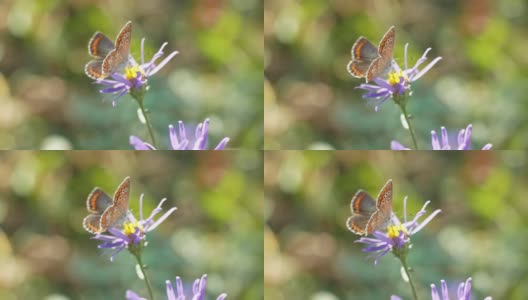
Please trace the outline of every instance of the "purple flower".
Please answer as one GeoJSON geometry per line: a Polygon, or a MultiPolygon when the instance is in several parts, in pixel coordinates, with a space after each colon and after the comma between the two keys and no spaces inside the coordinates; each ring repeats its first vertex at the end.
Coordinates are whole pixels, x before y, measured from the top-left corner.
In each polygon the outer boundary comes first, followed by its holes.
{"type": "MultiPolygon", "coordinates": [[[[210,120],[206,118],[203,123],[199,123],[195,131],[195,139],[192,143],[187,137],[186,131],[183,121],[178,121],[179,131],[176,130],[173,125],[169,125],[169,137],[172,150],[207,150],[208,128],[210,120]]],[[[155,147],[135,136],[130,136],[129,141],[135,150],[156,150],[155,147]]],[[[223,150],[230,139],[225,136],[213,150],[223,150]]]]}
{"type": "Polygon", "coordinates": [[[418,219],[426,213],[425,209],[430,202],[431,201],[427,201],[422,208],[411,221],[407,221],[406,205],[407,197],[404,197],[404,221],[402,224],[395,214],[392,213],[391,219],[392,224],[387,227],[387,234],[376,230],[373,234],[374,238],[363,237],[355,242],[363,243],[367,245],[362,251],[371,253],[371,256],[375,258],[374,263],[377,264],[379,259],[389,252],[402,249],[402,248],[410,243],[410,237],[418,232],[434,218],[434,217],[442,211],[439,208],[426,218],[423,222],[419,223],[418,219]]]}
{"type": "MultiPolygon", "coordinates": [[[[456,297],[452,299],[461,300],[471,300],[471,287],[472,279],[470,276],[466,281],[459,284],[457,291],[456,297]]],[[[441,283],[441,292],[439,293],[435,285],[431,283],[431,300],[450,300],[449,295],[448,288],[446,282],[442,278],[441,283]]],[[[395,295],[391,295],[391,300],[401,300],[403,299],[395,295]]],[[[492,297],[489,296],[483,299],[486,300],[492,300],[492,297]]]]}
{"type": "Polygon", "coordinates": [[[155,222],[154,216],[162,211],[161,205],[167,200],[166,198],[162,199],[156,208],[152,212],[148,218],[144,219],[143,216],[143,194],[140,195],[140,218],[138,221],[135,217],[129,210],[127,214],[127,220],[123,225],[123,229],[111,228],[107,229],[110,234],[97,234],[92,238],[104,242],[97,247],[103,249],[113,249],[110,259],[113,262],[114,257],[123,250],[132,247],[136,247],[140,245],[140,242],[146,239],[146,233],[147,233],[153,230],[159,225],[173,212],[178,208],[173,207],[158,219],[155,222]]]}
{"type": "Polygon", "coordinates": [[[163,49],[168,43],[164,43],[150,61],[145,63],[144,54],[144,43],[145,39],[143,38],[141,42],[141,64],[138,64],[133,57],[129,54],[129,62],[124,71],[124,74],[118,73],[111,73],[109,78],[96,80],[95,83],[106,86],[100,90],[100,93],[114,95],[112,103],[114,107],[115,107],[119,98],[128,93],[129,93],[135,98],[133,93],[144,93],[147,89],[147,82],[149,77],[155,74],[169,62],[179,51],[174,51],[165,58],[162,62],[157,65],[155,64],[156,60],[163,56],[163,49]]]}
{"type": "Polygon", "coordinates": [[[387,100],[391,98],[395,99],[406,94],[410,94],[411,90],[411,83],[419,79],[433,67],[443,57],[437,57],[424,68],[418,71],[418,67],[427,60],[426,54],[432,49],[428,48],[412,68],[408,68],[408,56],[407,54],[408,44],[406,44],[404,50],[404,65],[405,69],[402,70],[395,60],[392,60],[392,68],[394,71],[390,72],[387,79],[381,78],[374,78],[373,80],[375,84],[364,83],[355,88],[368,91],[363,96],[363,98],[372,100],[375,106],[375,111],[377,112],[382,104],[387,100]]]}
{"type": "MultiPolygon", "coordinates": [[[[166,286],[167,300],[184,300],[188,297],[185,294],[183,284],[180,277],[176,277],[175,286],[168,280],[166,282],[166,286]]],[[[205,297],[205,291],[207,280],[207,276],[205,273],[200,279],[196,279],[192,287],[192,294],[188,296],[190,300],[203,300],[205,297]]],[[[127,290],[126,295],[126,300],[144,300],[146,299],[141,297],[131,290],[127,290]]],[[[221,293],[215,300],[222,300],[226,299],[227,295],[226,293],[221,293]]]]}
{"type": "MultiPolygon", "coordinates": [[[[431,132],[432,142],[432,146],[433,150],[451,150],[454,148],[457,150],[471,150],[471,144],[472,124],[469,124],[465,129],[461,129],[458,134],[456,142],[456,147],[452,147],[449,142],[449,138],[448,133],[445,127],[441,127],[441,141],[438,137],[437,133],[433,129],[431,132]]],[[[391,141],[391,150],[411,150],[397,141],[391,141]]],[[[487,143],[481,150],[490,150],[493,144],[487,143]]]]}

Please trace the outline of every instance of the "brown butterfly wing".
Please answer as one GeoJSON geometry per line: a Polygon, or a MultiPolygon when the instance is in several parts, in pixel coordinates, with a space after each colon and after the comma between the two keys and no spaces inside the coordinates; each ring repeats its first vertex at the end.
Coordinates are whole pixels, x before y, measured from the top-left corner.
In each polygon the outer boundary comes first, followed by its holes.
{"type": "Polygon", "coordinates": [[[348,229],[354,233],[361,235],[366,235],[366,231],[367,225],[369,221],[369,216],[363,215],[357,215],[359,214],[351,216],[347,219],[346,224],[348,229]]]}
{"type": "Polygon", "coordinates": [[[379,56],[384,57],[389,57],[392,59],[393,52],[395,40],[395,28],[393,25],[385,34],[381,40],[378,49],[379,56]]]}
{"type": "Polygon", "coordinates": [[[121,30],[116,39],[115,45],[116,49],[120,52],[121,56],[128,58],[128,55],[130,51],[131,34],[132,26],[132,22],[130,21],[129,20],[121,30]]]}
{"type": "Polygon", "coordinates": [[[373,212],[377,210],[376,201],[366,192],[362,190],[359,190],[354,196],[351,201],[351,211],[354,213],[358,214],[369,215],[373,212]]]}
{"type": "Polygon", "coordinates": [[[101,58],[103,58],[107,56],[109,52],[115,48],[113,43],[107,36],[100,32],[95,32],[88,44],[88,50],[90,55],[94,57],[101,58]]]}
{"type": "Polygon", "coordinates": [[[89,77],[93,79],[99,79],[105,77],[102,70],[103,60],[101,59],[96,59],[89,62],[85,65],[85,74],[89,77]]]}
{"type": "Polygon", "coordinates": [[[100,188],[96,187],[91,192],[88,196],[86,202],[88,211],[93,213],[102,214],[107,208],[113,204],[113,199],[109,196],[103,191],[100,188]]]}
{"type": "Polygon", "coordinates": [[[382,189],[379,194],[377,198],[377,202],[376,206],[377,206],[381,216],[381,218],[386,219],[390,217],[392,210],[392,194],[393,190],[392,179],[389,179],[388,181],[382,189]]]}
{"type": "Polygon", "coordinates": [[[391,65],[391,59],[388,59],[383,57],[379,57],[373,61],[368,70],[366,76],[366,82],[371,82],[374,78],[381,77],[385,76],[390,71],[391,65]]]}
{"type": "Polygon", "coordinates": [[[91,214],[86,217],[85,217],[83,221],[83,225],[84,229],[93,234],[99,233],[102,232],[100,225],[101,215],[99,214],[91,214]]]}
{"type": "Polygon", "coordinates": [[[357,61],[353,60],[355,61],[350,61],[347,66],[348,73],[357,78],[362,78],[366,76],[371,63],[371,61],[357,61]]]}
{"type": "Polygon", "coordinates": [[[379,45],[378,50],[379,57],[374,60],[370,66],[367,72],[366,78],[367,82],[372,80],[377,77],[382,77],[386,75],[390,71],[394,47],[395,39],[395,28],[393,25],[385,34],[381,40],[379,45]]]}
{"type": "Polygon", "coordinates": [[[124,64],[126,65],[126,61],[124,61],[125,59],[118,50],[119,49],[114,49],[109,53],[103,61],[102,66],[102,73],[104,77],[106,77],[110,75],[110,73],[120,71],[120,67],[124,64]]]}
{"type": "Polygon", "coordinates": [[[109,75],[113,72],[120,72],[127,65],[130,48],[131,38],[132,22],[129,20],[121,30],[118,35],[115,42],[115,49],[109,52],[105,58],[102,65],[102,72],[105,77],[109,75]]]}
{"type": "Polygon", "coordinates": [[[366,228],[366,233],[369,234],[373,233],[374,231],[384,229],[388,224],[388,218],[382,213],[383,212],[378,210],[372,215],[368,221],[366,228]]]}
{"type": "Polygon", "coordinates": [[[363,37],[359,37],[356,41],[352,47],[351,52],[352,60],[348,63],[347,68],[348,72],[353,76],[359,78],[365,77],[372,61],[378,57],[378,49],[367,39],[363,37]]]}
{"type": "Polygon", "coordinates": [[[101,218],[101,222],[100,226],[103,230],[107,230],[108,228],[121,226],[127,217],[128,206],[129,200],[130,180],[127,176],[117,189],[114,195],[113,201],[113,205],[106,210],[103,214],[101,218]]]}
{"type": "Polygon", "coordinates": [[[352,47],[351,51],[352,59],[354,60],[367,61],[371,61],[378,57],[379,56],[378,52],[378,48],[372,44],[369,40],[363,37],[359,37],[356,41],[352,47]]]}

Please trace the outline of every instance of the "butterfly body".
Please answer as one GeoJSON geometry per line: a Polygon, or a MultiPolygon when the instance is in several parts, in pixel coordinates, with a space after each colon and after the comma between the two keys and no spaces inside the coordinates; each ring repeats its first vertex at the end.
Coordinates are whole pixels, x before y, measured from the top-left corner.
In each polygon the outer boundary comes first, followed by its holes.
{"type": "Polygon", "coordinates": [[[389,180],[381,190],[376,201],[366,192],[360,189],[351,200],[351,206],[352,216],[348,218],[346,224],[348,229],[353,232],[360,235],[368,235],[375,231],[386,227],[390,224],[392,211],[392,180],[389,180]]]}
{"type": "Polygon", "coordinates": [[[347,68],[348,72],[353,76],[359,78],[365,78],[367,83],[375,78],[385,76],[390,71],[391,67],[394,46],[395,38],[395,29],[393,25],[385,34],[381,40],[378,47],[374,46],[369,40],[364,37],[359,37],[353,45],[351,50],[352,60],[348,63],[347,68]]]}
{"type": "Polygon", "coordinates": [[[100,79],[108,77],[113,72],[119,72],[123,70],[128,63],[128,58],[130,49],[132,22],[128,21],[118,34],[115,43],[110,40],[107,36],[100,32],[95,32],[88,44],[88,53],[95,58],[85,65],[85,71],[86,75],[94,79],[100,79]]]}
{"type": "Polygon", "coordinates": [[[94,188],[87,198],[87,209],[90,213],[83,221],[83,227],[89,232],[94,234],[103,232],[112,227],[120,227],[127,220],[129,197],[130,183],[130,179],[128,176],[119,186],[116,191],[113,198],[112,198],[98,187],[94,188]]]}

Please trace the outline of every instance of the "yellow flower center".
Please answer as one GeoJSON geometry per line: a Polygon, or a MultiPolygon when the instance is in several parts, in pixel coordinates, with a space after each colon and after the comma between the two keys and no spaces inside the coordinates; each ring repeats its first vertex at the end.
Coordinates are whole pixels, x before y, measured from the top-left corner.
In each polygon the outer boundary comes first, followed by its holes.
{"type": "Polygon", "coordinates": [[[129,236],[134,233],[136,232],[136,228],[138,228],[140,232],[143,232],[143,228],[139,223],[135,222],[128,222],[123,225],[123,230],[126,235],[129,236]]]}
{"type": "Polygon", "coordinates": [[[401,70],[398,72],[390,72],[388,75],[388,80],[389,84],[393,86],[400,83],[400,77],[403,77],[404,79],[404,83],[407,82],[408,82],[408,78],[406,74],[402,71],[401,70]]]}
{"type": "Polygon", "coordinates": [[[137,75],[138,71],[141,75],[145,75],[142,69],[138,66],[129,66],[125,68],[125,78],[128,80],[130,80],[137,77],[137,75]]]}
{"type": "Polygon", "coordinates": [[[403,232],[406,237],[408,234],[408,232],[405,227],[401,224],[397,225],[392,225],[388,226],[387,230],[387,234],[390,239],[394,239],[394,238],[399,236],[401,231],[402,232],[403,232]]]}

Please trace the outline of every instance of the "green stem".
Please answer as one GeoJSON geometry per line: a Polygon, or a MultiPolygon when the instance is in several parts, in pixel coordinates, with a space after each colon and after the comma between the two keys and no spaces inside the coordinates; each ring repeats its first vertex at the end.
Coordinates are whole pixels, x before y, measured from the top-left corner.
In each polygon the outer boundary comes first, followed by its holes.
{"type": "Polygon", "coordinates": [[[149,277],[148,276],[146,272],[146,266],[142,263],[141,256],[140,254],[134,254],[139,265],[142,273],[143,273],[144,280],[148,290],[149,295],[149,299],[154,300],[152,288],[149,277]]]}
{"type": "Polygon", "coordinates": [[[147,113],[144,107],[142,99],[141,100],[137,99],[138,104],[145,119],[148,130],[152,143],[153,147],[157,149],[157,147],[155,137],[153,133],[152,126],[147,113]]]}
{"type": "Polygon", "coordinates": [[[419,150],[417,142],[415,135],[414,128],[407,113],[405,106],[404,105],[406,104],[401,104],[400,107],[404,116],[409,128],[409,132],[410,132],[414,147],[415,150],[419,150]]]}
{"type": "Polygon", "coordinates": [[[400,260],[400,261],[404,269],[406,274],[412,291],[413,297],[414,300],[418,300],[416,289],[413,282],[409,268],[406,262],[405,258],[400,258],[399,256],[400,260]]]}

